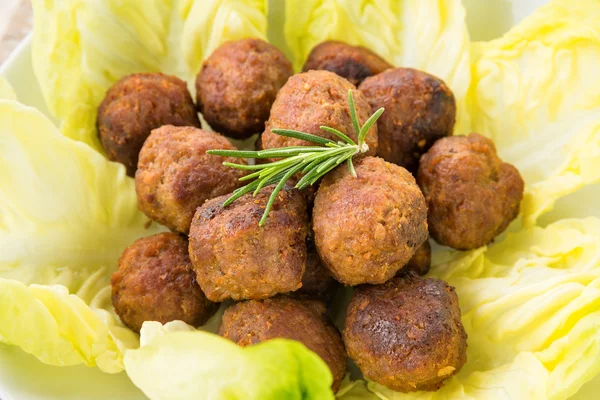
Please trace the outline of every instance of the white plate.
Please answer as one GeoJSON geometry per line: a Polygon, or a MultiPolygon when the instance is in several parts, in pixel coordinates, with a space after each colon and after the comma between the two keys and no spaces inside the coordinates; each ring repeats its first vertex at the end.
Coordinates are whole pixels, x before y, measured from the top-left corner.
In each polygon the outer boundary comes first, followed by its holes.
{"type": "MultiPolygon", "coordinates": [[[[125,373],[113,375],[102,373],[97,369],[83,366],[69,367],[54,367],[43,364],[18,348],[0,344],[0,400],[46,400],[50,399],[73,400],[117,399],[130,400],[146,399],[142,392],[133,385],[125,373]],[[92,392],[88,391],[90,386],[96,389],[92,392]]],[[[463,0],[467,10],[467,22],[473,40],[488,40],[499,36],[530,13],[537,7],[547,2],[547,0],[463,0]]],[[[0,67],[0,73],[6,77],[15,90],[19,101],[38,109],[51,118],[43,99],[31,66],[31,38],[27,37],[20,45],[5,64],[0,67]]],[[[600,376],[583,387],[573,400],[589,400],[598,398],[600,391],[600,376]]],[[[600,184],[585,190],[592,190],[596,193],[600,193],[600,184]]],[[[569,208],[568,199],[563,202],[569,208]]]]}

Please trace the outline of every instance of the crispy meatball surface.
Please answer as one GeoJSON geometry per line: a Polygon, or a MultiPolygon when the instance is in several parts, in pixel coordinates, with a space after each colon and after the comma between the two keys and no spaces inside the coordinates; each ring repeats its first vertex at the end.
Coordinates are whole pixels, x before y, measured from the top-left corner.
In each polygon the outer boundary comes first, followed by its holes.
{"type": "Polygon", "coordinates": [[[422,157],[417,179],[427,201],[429,227],[431,235],[438,243],[462,250],[472,249],[485,245],[506,229],[510,222],[517,217],[524,189],[524,183],[518,171],[514,166],[503,162],[497,155],[495,146],[491,140],[478,134],[471,134],[467,136],[457,136],[441,139],[422,157]]]}
{"type": "Polygon", "coordinates": [[[329,367],[333,376],[332,390],[337,391],[345,373],[347,355],[339,332],[326,315],[324,305],[320,302],[296,300],[285,296],[280,296],[264,300],[253,300],[237,303],[225,310],[219,330],[219,335],[229,339],[242,346],[254,345],[274,338],[285,338],[299,341],[322,358],[329,367]]]}
{"type": "Polygon", "coordinates": [[[293,73],[291,64],[276,47],[260,39],[244,39],[227,42],[215,50],[205,62],[196,79],[197,103],[200,112],[213,129],[231,137],[242,139],[264,130],[265,122],[269,117],[271,107],[279,90],[293,73]]]}
{"type": "Polygon", "coordinates": [[[416,250],[427,238],[427,211],[424,198],[411,174],[403,168],[374,157],[367,157],[355,162],[356,179],[350,173],[344,164],[324,177],[318,190],[313,211],[313,227],[315,234],[315,241],[320,257],[336,279],[347,285],[356,285],[365,283],[380,284],[392,278],[410,259],[416,250]]]}
{"type": "Polygon", "coordinates": [[[466,342],[467,336],[462,325],[458,299],[453,287],[438,279],[422,278],[412,274],[401,277],[397,277],[382,285],[367,285],[356,288],[352,299],[348,307],[343,337],[350,358],[355,361],[365,377],[396,391],[407,392],[422,390],[435,391],[443,385],[443,381],[457,373],[466,362],[466,342]]]}
{"type": "MultiPolygon", "coordinates": [[[[314,146],[314,144],[303,140],[276,135],[270,131],[275,128],[296,130],[327,138],[337,142],[339,138],[332,134],[321,130],[320,126],[325,125],[342,131],[355,141],[357,137],[352,124],[348,102],[348,91],[353,90],[354,100],[359,121],[363,125],[371,114],[371,108],[364,96],[347,80],[329,71],[313,71],[293,75],[281,89],[274,103],[261,140],[264,149],[292,146],[314,146]]],[[[365,140],[370,149],[368,154],[375,155],[377,148],[377,128],[375,124],[369,131],[365,140]]]]}
{"type": "Polygon", "coordinates": [[[138,155],[146,139],[150,135],[151,131],[164,125],[187,126],[200,127],[200,122],[192,99],[185,82],[175,77],[157,73],[142,73],[129,75],[121,79],[109,89],[98,110],[97,127],[102,145],[109,159],[124,164],[128,175],[133,177],[137,168],[138,160],[138,155]]]}
{"type": "Polygon", "coordinates": [[[268,298],[278,293],[291,292],[301,287],[301,282],[305,269],[307,256],[306,239],[308,228],[305,197],[296,189],[285,187],[279,194],[264,225],[260,228],[258,224],[262,216],[273,186],[262,190],[254,197],[250,194],[245,195],[226,207],[221,206],[229,195],[210,200],[197,209],[190,230],[190,256],[196,272],[198,282],[209,299],[213,301],[221,301],[230,298],[235,300],[268,298]]]}
{"type": "Polygon", "coordinates": [[[354,85],[358,86],[367,77],[378,74],[393,67],[379,56],[367,48],[360,46],[354,46],[338,41],[330,40],[322,43],[313,48],[306,61],[303,68],[304,72],[311,70],[326,70],[335,73],[344,78],[354,85]]]}
{"type": "Polygon", "coordinates": [[[221,165],[224,161],[245,164],[245,159],[207,155],[205,151],[213,149],[235,150],[226,138],[218,134],[193,127],[176,127],[168,125],[154,130],[148,138],[142,148],[135,177],[139,208],[150,218],[178,232],[188,233],[191,221],[197,208],[209,199],[229,193],[241,185],[239,178],[245,175],[244,171],[221,165]]]}
{"type": "Polygon", "coordinates": [[[378,120],[379,147],[377,155],[388,161],[404,167],[412,173],[417,171],[420,157],[440,138],[451,135],[455,124],[456,110],[454,95],[442,80],[423,72],[408,68],[394,68],[372,77],[365,79],[359,88],[371,105],[374,111],[382,106],[386,110],[378,120]]]}
{"type": "Polygon", "coordinates": [[[124,324],[138,333],[144,321],[158,321],[164,324],[174,320],[181,320],[196,327],[204,324],[217,310],[218,304],[208,301],[196,282],[196,278],[187,252],[188,244],[184,237],[174,233],[163,233],[139,239],[127,248],[120,258],[118,270],[113,274],[111,280],[113,305],[124,324]]]}
{"type": "Polygon", "coordinates": [[[425,241],[422,245],[417,248],[414,254],[409,261],[399,272],[413,272],[421,276],[425,275],[429,272],[431,265],[431,246],[429,241],[425,241]]]}

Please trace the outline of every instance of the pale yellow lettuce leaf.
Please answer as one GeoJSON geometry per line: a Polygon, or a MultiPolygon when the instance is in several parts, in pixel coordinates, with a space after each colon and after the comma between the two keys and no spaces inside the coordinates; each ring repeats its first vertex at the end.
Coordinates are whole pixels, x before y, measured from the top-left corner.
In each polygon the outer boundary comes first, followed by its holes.
{"type": "Polygon", "coordinates": [[[16,94],[15,94],[13,89],[9,83],[6,79],[6,78],[1,75],[0,76],[0,100],[4,99],[5,100],[16,100],[16,94]]]}
{"type": "Polygon", "coordinates": [[[202,60],[224,41],[248,37],[266,37],[266,0],[104,0],[69,0],[57,1],[33,0],[34,16],[33,60],[34,70],[50,111],[61,123],[61,130],[64,135],[89,144],[97,150],[101,150],[95,126],[97,108],[109,87],[123,76],[137,72],[162,72],[175,75],[189,82],[200,69],[202,60]]]}
{"type": "Polygon", "coordinates": [[[557,199],[574,192],[586,185],[600,181],[600,80],[595,79],[597,66],[600,60],[600,4],[593,0],[572,1],[568,0],[556,0],[538,10],[500,39],[473,45],[473,81],[469,98],[473,130],[485,134],[494,140],[502,158],[518,167],[526,182],[526,192],[522,207],[524,224],[531,227],[540,215],[552,209],[557,199]]]}
{"type": "Polygon", "coordinates": [[[374,51],[395,66],[416,68],[433,74],[444,80],[453,91],[457,101],[458,115],[455,133],[465,133],[469,125],[468,116],[466,112],[466,97],[470,81],[470,62],[469,49],[470,43],[465,20],[465,11],[460,0],[439,1],[435,0],[380,1],[375,0],[287,0],[284,33],[287,45],[293,57],[294,65],[297,70],[301,68],[313,47],[322,42],[329,39],[341,40],[354,45],[362,45],[374,51]]]}

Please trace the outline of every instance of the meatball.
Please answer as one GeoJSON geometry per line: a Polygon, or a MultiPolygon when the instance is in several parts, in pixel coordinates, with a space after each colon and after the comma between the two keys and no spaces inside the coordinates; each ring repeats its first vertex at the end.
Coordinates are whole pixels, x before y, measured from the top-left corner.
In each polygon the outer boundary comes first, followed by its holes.
{"type": "Polygon", "coordinates": [[[308,229],[306,209],[306,200],[299,190],[285,187],[279,192],[267,219],[264,225],[260,228],[259,223],[274,186],[261,190],[254,198],[251,193],[245,195],[226,207],[221,206],[230,195],[214,198],[197,209],[190,230],[190,256],[197,275],[198,283],[211,301],[220,301],[230,298],[235,300],[268,298],[278,293],[287,293],[300,288],[307,260],[306,238],[308,229]]]}
{"type": "Polygon", "coordinates": [[[404,167],[412,173],[416,173],[421,155],[425,153],[433,144],[436,140],[452,134],[456,116],[456,108],[454,95],[443,81],[424,72],[408,68],[394,68],[364,80],[359,88],[371,105],[374,110],[384,106],[386,110],[378,120],[379,147],[377,155],[388,161],[404,167]]]}
{"type": "Polygon", "coordinates": [[[226,135],[239,139],[247,138],[256,133],[262,132],[273,102],[279,90],[293,73],[291,64],[276,47],[260,39],[245,39],[236,41],[227,42],[217,49],[212,54],[204,63],[196,79],[197,103],[200,112],[213,129],[226,135]]]}
{"type": "Polygon", "coordinates": [[[322,303],[297,300],[284,296],[263,300],[252,300],[238,303],[226,309],[219,330],[219,335],[229,339],[242,346],[254,345],[274,338],[284,338],[299,341],[322,358],[329,367],[333,376],[332,390],[337,391],[345,374],[347,355],[339,332],[325,313],[325,308],[322,303]]]}
{"type": "Polygon", "coordinates": [[[339,281],[347,285],[357,285],[365,283],[380,284],[392,278],[410,259],[418,248],[427,238],[427,211],[424,198],[411,174],[403,168],[374,157],[367,157],[355,163],[357,178],[352,176],[344,164],[324,177],[317,193],[313,213],[313,226],[315,234],[315,241],[319,255],[334,277],[339,281]]]}
{"type": "Polygon", "coordinates": [[[417,179],[428,205],[428,219],[431,236],[439,243],[461,250],[473,249],[487,244],[507,228],[510,222],[517,217],[524,189],[524,183],[517,169],[513,166],[502,161],[497,155],[495,146],[491,140],[478,134],[471,134],[467,136],[457,136],[441,139],[422,157],[417,179]]]}
{"type": "MultiPolygon", "coordinates": [[[[345,79],[329,71],[313,71],[293,75],[281,89],[274,103],[261,140],[264,149],[292,146],[314,146],[314,144],[303,140],[277,135],[270,131],[275,128],[296,130],[338,141],[338,137],[319,128],[324,125],[340,130],[356,141],[357,137],[352,124],[348,102],[348,91],[352,90],[358,118],[361,125],[371,116],[371,108],[363,95],[350,83],[345,79]]],[[[377,128],[375,124],[369,131],[365,141],[369,148],[368,154],[375,155],[377,148],[377,128]]]]}
{"type": "Polygon", "coordinates": [[[212,149],[236,149],[226,138],[218,134],[193,127],[176,127],[169,125],[154,130],[146,141],[140,153],[137,171],[135,177],[139,208],[149,217],[173,230],[187,234],[196,209],[207,200],[231,192],[243,184],[238,180],[246,173],[241,170],[223,166],[223,161],[246,164],[244,159],[207,155],[206,151],[212,149]]]}
{"type": "Polygon", "coordinates": [[[313,48],[306,61],[303,68],[304,72],[311,70],[326,70],[335,73],[344,78],[354,85],[358,86],[367,77],[378,74],[393,67],[379,56],[367,48],[360,46],[354,46],[338,41],[331,40],[322,43],[313,48]]]}
{"type": "Polygon", "coordinates": [[[137,240],[125,250],[118,262],[118,269],[111,277],[113,307],[125,325],[138,333],[144,321],[158,321],[164,324],[174,320],[181,320],[196,327],[204,324],[217,310],[218,304],[208,301],[198,285],[188,254],[188,244],[186,239],[176,233],[162,233],[137,240]]]}
{"type": "Polygon", "coordinates": [[[124,164],[129,176],[133,177],[137,168],[138,160],[138,155],[146,139],[150,134],[152,130],[165,125],[201,127],[200,122],[192,99],[185,82],[173,76],[164,75],[160,73],[131,74],[123,78],[110,88],[98,109],[97,122],[97,127],[102,145],[109,159],[124,164]]]}
{"type": "Polygon", "coordinates": [[[431,247],[429,241],[425,241],[422,245],[417,248],[414,254],[407,264],[399,272],[413,272],[417,274],[422,276],[426,275],[429,271],[431,266],[431,247]]]}
{"type": "Polygon", "coordinates": [[[459,372],[466,361],[467,336],[462,325],[458,299],[453,287],[438,279],[422,278],[412,274],[397,277],[382,285],[367,285],[356,288],[348,308],[343,337],[350,358],[354,360],[365,377],[396,391],[407,392],[423,390],[434,391],[440,388],[445,380],[459,372]]]}

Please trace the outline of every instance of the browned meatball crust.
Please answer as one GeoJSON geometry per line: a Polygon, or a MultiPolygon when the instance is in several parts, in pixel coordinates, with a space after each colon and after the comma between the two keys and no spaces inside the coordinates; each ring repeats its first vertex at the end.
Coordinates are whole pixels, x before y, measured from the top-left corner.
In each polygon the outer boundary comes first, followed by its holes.
{"type": "Polygon", "coordinates": [[[380,284],[392,278],[410,259],[416,250],[427,238],[427,211],[424,198],[411,174],[403,168],[374,157],[367,157],[354,163],[358,178],[352,176],[345,165],[339,167],[327,175],[322,181],[316,196],[312,219],[316,245],[321,258],[332,274],[337,280],[347,285],[356,285],[365,283],[380,284]]]}
{"type": "Polygon", "coordinates": [[[138,155],[146,139],[150,135],[151,131],[164,125],[187,126],[200,127],[200,122],[192,99],[185,82],[175,77],[157,73],[143,73],[129,75],[123,78],[110,88],[98,109],[97,126],[100,140],[109,159],[124,164],[128,175],[133,177],[137,168],[138,160],[138,155]]]}
{"type": "Polygon", "coordinates": [[[517,169],[513,166],[502,161],[497,155],[494,143],[489,139],[478,134],[471,134],[467,136],[457,136],[441,139],[422,157],[418,175],[418,182],[425,196],[428,207],[428,219],[431,236],[439,243],[461,250],[469,250],[485,245],[506,229],[509,224],[519,213],[520,202],[523,196],[524,183],[517,169]]]}
{"type": "Polygon", "coordinates": [[[322,43],[314,47],[308,57],[303,68],[304,72],[311,70],[326,70],[335,73],[344,78],[357,87],[366,77],[378,74],[393,67],[379,56],[367,48],[360,46],[353,46],[343,42],[331,40],[322,43]]]}
{"type": "MultiPolygon", "coordinates": [[[[276,135],[270,131],[275,128],[296,130],[338,141],[338,137],[319,128],[323,125],[340,130],[356,141],[357,137],[352,124],[348,102],[348,91],[352,89],[359,122],[363,125],[371,114],[371,108],[364,96],[347,80],[329,71],[313,71],[293,75],[281,89],[274,103],[261,140],[264,149],[277,148],[291,146],[314,146],[314,144],[303,140],[276,135]]],[[[365,140],[369,148],[368,155],[375,155],[377,148],[377,128],[375,124],[369,131],[365,140]]]]}
{"type": "Polygon", "coordinates": [[[176,127],[168,125],[154,130],[146,141],[140,153],[137,171],[135,177],[139,208],[149,217],[173,230],[187,234],[192,219],[197,208],[209,199],[229,193],[241,185],[239,178],[245,175],[244,171],[221,165],[224,161],[242,164],[246,163],[244,159],[207,155],[206,151],[212,149],[236,149],[226,138],[218,134],[193,127],[176,127]]]}
{"type": "Polygon", "coordinates": [[[205,62],[196,79],[197,103],[200,112],[213,129],[231,137],[242,139],[263,131],[273,102],[279,90],[293,73],[291,64],[276,47],[260,39],[244,39],[227,42],[215,50],[205,62]]]}
{"type": "Polygon", "coordinates": [[[414,254],[407,264],[399,272],[413,272],[421,276],[425,275],[429,272],[431,265],[431,247],[429,241],[425,241],[422,245],[417,248],[414,254]]]}
{"type": "Polygon", "coordinates": [[[365,377],[396,391],[407,392],[423,390],[434,391],[440,388],[445,380],[459,372],[466,361],[467,336],[461,322],[461,315],[457,297],[453,287],[438,279],[422,278],[412,274],[398,277],[382,285],[367,285],[356,288],[352,299],[348,307],[343,337],[350,358],[354,360],[365,377]]]}
{"type": "Polygon", "coordinates": [[[337,391],[345,373],[347,355],[339,332],[327,316],[323,304],[319,302],[310,302],[293,299],[285,296],[281,296],[263,300],[253,300],[237,303],[225,310],[219,330],[219,335],[229,339],[242,346],[254,345],[274,338],[285,338],[299,341],[322,358],[329,367],[333,376],[332,390],[337,391]]]}
{"type": "Polygon", "coordinates": [[[251,193],[243,196],[227,207],[222,206],[228,195],[209,200],[197,210],[190,228],[190,256],[196,272],[198,282],[208,298],[215,302],[231,298],[235,300],[268,298],[278,293],[291,292],[301,287],[301,282],[305,269],[307,256],[306,247],[306,237],[308,229],[306,210],[306,198],[296,189],[286,187],[279,193],[266,221],[261,228],[258,224],[264,211],[273,186],[261,190],[254,198],[251,193]]]}
{"type": "Polygon", "coordinates": [[[204,324],[217,310],[218,304],[208,301],[198,285],[188,254],[188,244],[186,239],[176,233],[163,233],[139,239],[127,248],[120,258],[118,270],[111,277],[113,307],[125,325],[138,333],[144,321],[157,321],[164,324],[174,320],[181,320],[196,327],[204,324]]]}
{"type": "Polygon", "coordinates": [[[378,121],[379,146],[377,155],[388,161],[404,167],[412,173],[417,171],[420,157],[431,147],[436,140],[452,134],[456,116],[456,107],[454,95],[445,83],[438,78],[421,71],[408,68],[394,68],[372,77],[365,79],[359,88],[371,105],[374,110],[384,106],[385,111],[378,121]]]}

